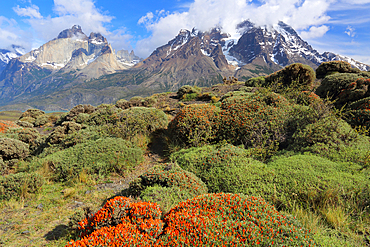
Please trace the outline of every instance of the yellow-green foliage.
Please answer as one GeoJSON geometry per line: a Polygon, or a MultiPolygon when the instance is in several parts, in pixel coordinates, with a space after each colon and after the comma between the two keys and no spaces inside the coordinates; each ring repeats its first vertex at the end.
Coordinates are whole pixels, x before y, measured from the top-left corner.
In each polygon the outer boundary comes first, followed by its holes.
{"type": "Polygon", "coordinates": [[[310,66],[298,63],[294,63],[276,72],[265,77],[265,82],[260,86],[266,86],[274,88],[298,88],[302,90],[308,90],[312,87],[312,83],[313,83],[316,77],[315,72],[310,66]]]}
{"type": "Polygon", "coordinates": [[[126,172],[131,168],[143,161],[143,151],[140,149],[133,146],[130,142],[117,138],[103,138],[95,141],[93,140],[78,144],[70,148],[53,153],[40,160],[35,160],[31,165],[31,169],[35,169],[45,163],[49,163],[54,171],[54,179],[57,181],[64,181],[77,179],[79,174],[84,171],[93,176],[105,176],[113,172],[121,173],[122,174],[126,172]]]}
{"type": "Polygon", "coordinates": [[[348,62],[342,61],[332,61],[328,62],[325,62],[321,63],[319,67],[316,70],[316,77],[319,79],[325,78],[325,76],[337,73],[358,73],[361,71],[360,70],[356,68],[352,68],[352,67],[348,62]]]}

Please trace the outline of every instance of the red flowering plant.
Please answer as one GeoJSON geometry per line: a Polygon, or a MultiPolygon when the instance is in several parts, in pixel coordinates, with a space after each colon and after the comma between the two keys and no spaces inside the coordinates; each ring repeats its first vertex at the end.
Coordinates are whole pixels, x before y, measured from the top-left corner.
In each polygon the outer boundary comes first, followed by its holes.
{"type": "Polygon", "coordinates": [[[163,221],[157,218],[160,213],[155,204],[143,203],[136,203],[125,197],[117,197],[108,201],[106,205],[90,219],[81,220],[81,228],[93,225],[111,218],[117,205],[121,205],[126,213],[120,216],[122,222],[114,226],[104,226],[96,229],[89,234],[76,241],[72,240],[65,247],[80,246],[242,246],[317,246],[310,231],[305,229],[292,217],[283,215],[261,198],[257,197],[249,197],[244,195],[219,193],[220,194],[205,194],[180,203],[164,216],[163,221]]]}
{"type": "Polygon", "coordinates": [[[162,232],[163,223],[160,219],[162,213],[158,205],[154,203],[140,201],[136,203],[133,199],[125,197],[115,197],[115,198],[108,200],[104,206],[96,213],[80,221],[78,229],[81,239],[77,241],[71,241],[65,246],[131,246],[135,244],[141,243],[145,246],[144,242],[150,242],[162,232]]]}
{"type": "Polygon", "coordinates": [[[166,246],[316,246],[309,231],[302,228],[294,218],[285,216],[280,213],[272,206],[267,203],[260,197],[251,197],[235,194],[218,193],[220,194],[205,194],[179,204],[170,211],[164,218],[166,226],[162,235],[161,239],[166,246]]]}
{"type": "Polygon", "coordinates": [[[12,121],[0,120],[0,133],[6,133],[7,131],[8,130],[14,128],[22,128],[13,122],[12,121]]]}
{"type": "Polygon", "coordinates": [[[191,146],[199,146],[211,142],[216,139],[216,134],[218,130],[218,119],[220,110],[218,107],[208,104],[199,104],[195,105],[190,105],[183,108],[180,111],[173,120],[169,123],[169,129],[173,137],[177,139],[181,143],[191,146]]]}

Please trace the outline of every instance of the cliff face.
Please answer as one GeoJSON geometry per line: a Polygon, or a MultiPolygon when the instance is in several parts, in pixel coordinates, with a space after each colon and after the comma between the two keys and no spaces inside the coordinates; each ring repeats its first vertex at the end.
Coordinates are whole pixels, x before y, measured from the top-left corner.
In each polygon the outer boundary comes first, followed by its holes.
{"type": "Polygon", "coordinates": [[[32,63],[40,67],[56,71],[68,72],[75,70],[81,70],[83,71],[77,74],[82,76],[89,79],[95,78],[108,73],[113,73],[120,70],[129,68],[116,60],[112,49],[108,43],[107,39],[100,34],[92,32],[88,38],[82,31],[80,26],[74,26],[70,29],[68,29],[61,32],[56,39],[50,41],[39,48],[28,53],[20,57],[19,60],[24,63],[32,63]],[[91,63],[94,63],[94,68],[98,72],[94,72],[89,69],[91,63]],[[107,64],[112,66],[107,69],[107,64]],[[107,56],[108,52],[112,56],[107,56]]]}

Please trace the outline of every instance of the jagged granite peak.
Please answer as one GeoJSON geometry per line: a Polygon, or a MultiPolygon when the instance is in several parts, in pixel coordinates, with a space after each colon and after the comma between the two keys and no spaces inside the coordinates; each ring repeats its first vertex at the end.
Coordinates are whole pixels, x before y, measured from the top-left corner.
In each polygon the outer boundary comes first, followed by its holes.
{"type": "Polygon", "coordinates": [[[9,48],[5,49],[0,49],[0,73],[4,70],[7,65],[11,60],[20,56],[21,56],[26,53],[24,48],[20,46],[16,45],[11,45],[9,48]]]}
{"type": "Polygon", "coordinates": [[[101,45],[99,44],[108,44],[108,42],[106,38],[102,35],[99,33],[95,33],[94,32],[90,33],[89,39],[88,37],[90,43],[101,45]]]}
{"type": "Polygon", "coordinates": [[[293,63],[301,63],[309,65],[314,68],[318,66],[323,62],[335,60],[340,60],[349,62],[354,67],[356,67],[362,70],[369,70],[370,66],[356,61],[347,57],[333,54],[329,52],[321,54],[310,46],[307,42],[300,38],[296,31],[290,26],[281,21],[274,25],[257,26],[248,20],[238,25],[239,31],[242,35],[239,39],[228,43],[228,47],[223,48],[225,54],[229,62],[232,61],[240,67],[247,64],[254,63],[260,63],[262,59],[266,64],[274,69],[286,66],[293,63]]]}
{"type": "Polygon", "coordinates": [[[86,35],[83,32],[81,26],[77,25],[74,25],[72,28],[63,30],[63,31],[59,33],[58,37],[55,39],[75,38],[73,37],[79,38],[84,40],[88,39],[86,35]]]}
{"type": "Polygon", "coordinates": [[[125,65],[132,66],[133,66],[143,60],[143,59],[138,56],[136,56],[133,50],[131,50],[130,54],[128,50],[119,50],[118,52],[117,50],[116,56],[117,60],[121,63],[125,65]]]}

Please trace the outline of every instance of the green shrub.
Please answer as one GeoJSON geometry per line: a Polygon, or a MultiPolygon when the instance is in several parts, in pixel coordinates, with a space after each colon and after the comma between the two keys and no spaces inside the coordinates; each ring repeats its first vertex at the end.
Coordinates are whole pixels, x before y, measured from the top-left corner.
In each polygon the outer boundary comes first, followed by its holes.
{"type": "Polygon", "coordinates": [[[218,107],[212,105],[206,104],[199,104],[197,105],[190,105],[182,108],[169,125],[169,130],[172,135],[172,138],[177,140],[181,143],[191,146],[199,146],[211,142],[215,140],[218,129],[219,114],[220,110],[218,107]]]}
{"type": "Polygon", "coordinates": [[[168,124],[168,118],[166,114],[161,110],[154,108],[137,107],[133,107],[122,111],[118,116],[119,120],[113,128],[112,126],[112,131],[114,135],[120,137],[129,139],[135,136],[140,134],[146,136],[148,136],[157,130],[166,128],[168,124]]]}
{"type": "Polygon", "coordinates": [[[185,170],[192,172],[204,182],[207,186],[209,191],[215,193],[219,192],[234,193],[243,193],[247,195],[258,195],[262,190],[258,191],[256,187],[268,187],[268,181],[263,181],[263,177],[266,172],[266,166],[262,163],[251,158],[249,153],[247,150],[227,144],[223,146],[209,145],[198,148],[194,148],[186,149],[176,152],[171,155],[171,159],[179,164],[185,170]]]}
{"type": "Polygon", "coordinates": [[[187,85],[186,85],[184,86],[183,86],[179,89],[177,93],[177,97],[180,99],[184,99],[185,98],[187,94],[192,94],[196,95],[200,94],[201,90],[198,88],[187,85]]]}
{"type": "Polygon", "coordinates": [[[28,144],[29,146],[30,151],[33,152],[43,143],[44,139],[40,133],[36,130],[31,128],[24,128],[21,130],[17,131],[17,135],[19,140],[23,142],[28,144]]]}
{"type": "Polygon", "coordinates": [[[303,90],[308,90],[312,87],[312,83],[313,83],[316,77],[315,72],[310,66],[298,63],[294,63],[276,72],[265,77],[265,83],[260,86],[266,86],[279,89],[280,88],[288,88],[290,89],[295,88],[299,88],[301,92],[303,90]]]}
{"type": "Polygon", "coordinates": [[[351,102],[359,99],[367,94],[368,94],[366,85],[367,85],[369,81],[363,78],[363,76],[359,74],[349,73],[337,73],[330,75],[326,76],[322,81],[320,86],[316,90],[316,94],[323,98],[329,97],[333,100],[336,100],[336,106],[340,107],[351,102]]]}
{"type": "Polygon", "coordinates": [[[34,126],[32,123],[24,121],[17,120],[15,123],[19,126],[26,128],[33,128],[34,126]]]}
{"type": "Polygon", "coordinates": [[[360,100],[354,102],[348,105],[348,109],[346,113],[346,121],[354,127],[358,126],[362,126],[368,129],[369,131],[370,127],[370,97],[367,97],[360,100]]]}
{"type": "Polygon", "coordinates": [[[112,172],[123,173],[143,161],[143,151],[140,149],[135,147],[127,141],[116,138],[103,138],[95,141],[91,140],[74,146],[64,150],[53,153],[39,160],[35,161],[37,164],[30,165],[36,168],[45,163],[49,164],[55,172],[55,181],[66,181],[78,178],[79,174],[84,171],[88,174],[94,175],[105,176],[112,172]]]}
{"type": "Polygon", "coordinates": [[[29,126],[33,125],[32,126],[33,128],[34,124],[34,123],[36,119],[31,117],[23,117],[18,120],[21,122],[25,122],[29,123],[29,126]]]}
{"type": "Polygon", "coordinates": [[[274,93],[256,93],[249,97],[231,97],[224,100],[222,102],[220,117],[220,125],[218,135],[219,139],[224,139],[233,144],[238,145],[242,144],[246,147],[261,148],[265,149],[274,148],[281,142],[285,141],[287,122],[291,107],[290,103],[283,97],[274,93]]]}
{"type": "Polygon", "coordinates": [[[192,173],[184,170],[175,163],[167,163],[169,164],[157,165],[153,167],[153,168],[146,172],[130,183],[129,190],[129,194],[133,196],[141,196],[144,191],[149,187],[152,187],[156,185],[163,187],[169,188],[176,187],[180,188],[186,193],[187,199],[201,194],[207,193],[207,186],[197,177],[192,173]]]}
{"type": "Polygon", "coordinates": [[[27,118],[27,117],[35,119],[40,116],[45,114],[45,112],[37,109],[29,109],[27,110],[23,113],[22,114],[19,119],[21,120],[23,118],[27,118]]]}
{"type": "Polygon", "coordinates": [[[50,133],[46,140],[46,143],[49,144],[59,144],[66,136],[66,135],[74,133],[79,131],[83,127],[79,124],[71,121],[65,121],[59,126],[54,129],[52,133],[50,133]]]}
{"type": "Polygon", "coordinates": [[[310,208],[317,210],[329,206],[341,206],[344,208],[350,208],[353,215],[359,215],[364,210],[368,210],[370,191],[370,184],[365,175],[351,170],[347,170],[341,163],[335,163],[324,158],[312,155],[295,155],[288,157],[277,157],[267,165],[273,174],[273,182],[274,190],[272,196],[275,206],[281,203],[286,206],[290,207],[295,204],[310,208]]]}
{"type": "Polygon", "coordinates": [[[41,115],[39,116],[35,119],[34,124],[35,127],[39,127],[46,124],[49,120],[48,121],[48,116],[46,115],[41,115]]]}
{"type": "Polygon", "coordinates": [[[1,156],[3,160],[20,159],[24,159],[29,156],[29,146],[25,143],[18,140],[7,138],[0,138],[0,156],[1,156]]]}
{"type": "Polygon", "coordinates": [[[245,82],[245,86],[250,87],[259,87],[265,85],[265,78],[264,76],[260,76],[260,77],[251,78],[249,79],[245,82]]]}
{"type": "Polygon", "coordinates": [[[326,77],[324,76],[331,75],[337,73],[358,73],[362,72],[360,70],[356,68],[352,68],[352,67],[348,62],[342,61],[332,61],[328,62],[325,62],[321,63],[319,67],[316,70],[316,76],[318,79],[322,79],[326,77]]]}
{"type": "Polygon", "coordinates": [[[370,153],[369,138],[360,135],[352,129],[350,125],[343,120],[332,117],[328,117],[307,125],[302,129],[298,130],[293,136],[293,144],[289,147],[298,152],[309,152],[317,154],[335,161],[350,162],[354,162],[362,165],[366,165],[366,160],[370,153]]]}
{"type": "Polygon", "coordinates": [[[8,169],[8,168],[7,164],[3,161],[2,157],[0,155],[0,176],[2,176],[6,174],[8,169]]]}
{"type": "Polygon", "coordinates": [[[221,97],[221,102],[228,98],[233,97],[243,97],[247,98],[252,96],[255,93],[243,91],[231,91],[225,94],[221,97]]]}
{"type": "Polygon", "coordinates": [[[97,125],[116,124],[119,120],[119,116],[118,116],[122,111],[123,110],[113,105],[103,104],[99,106],[98,106],[96,111],[95,111],[89,115],[91,116],[85,121],[86,124],[91,125],[97,125]]]}
{"type": "Polygon", "coordinates": [[[152,186],[146,187],[142,192],[140,196],[140,198],[144,201],[157,203],[161,209],[163,213],[167,213],[173,207],[179,203],[183,201],[185,201],[194,197],[195,196],[182,188],[177,186],[171,187],[163,187],[158,185],[154,185],[152,186]]]}
{"type": "Polygon", "coordinates": [[[21,197],[25,197],[29,193],[34,193],[39,191],[44,182],[44,180],[42,176],[36,173],[19,173],[15,174],[11,174],[4,176],[0,177],[0,200],[8,200],[12,198],[21,197]]]}

